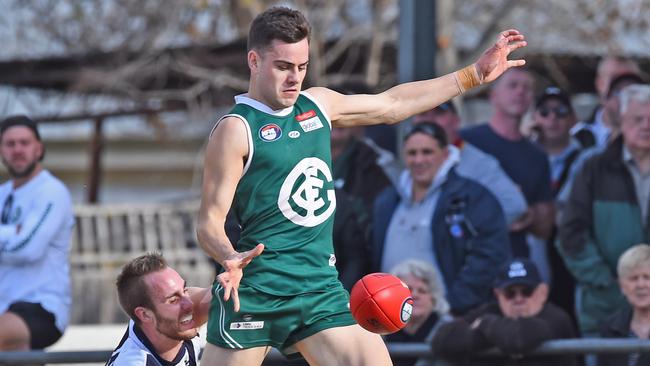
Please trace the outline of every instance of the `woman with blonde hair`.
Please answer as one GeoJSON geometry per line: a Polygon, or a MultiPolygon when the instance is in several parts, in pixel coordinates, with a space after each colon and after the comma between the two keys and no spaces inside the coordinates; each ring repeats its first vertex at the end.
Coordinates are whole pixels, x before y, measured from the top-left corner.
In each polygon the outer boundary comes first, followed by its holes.
{"type": "MultiPolygon", "coordinates": [[[[650,244],[638,244],[626,250],[619,259],[617,265],[618,280],[621,291],[627,300],[629,306],[625,306],[613,314],[605,321],[601,330],[601,336],[605,338],[619,338],[642,339],[650,339],[650,244]]],[[[603,354],[598,357],[598,366],[621,365],[630,365],[641,366],[650,365],[650,354],[635,352],[626,354],[603,354]]]]}

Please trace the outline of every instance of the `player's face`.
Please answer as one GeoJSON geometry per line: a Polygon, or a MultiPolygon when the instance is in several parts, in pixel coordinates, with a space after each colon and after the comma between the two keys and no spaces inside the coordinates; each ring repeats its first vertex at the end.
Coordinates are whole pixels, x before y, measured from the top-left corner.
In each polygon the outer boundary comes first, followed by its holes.
{"type": "Polygon", "coordinates": [[[414,183],[420,186],[429,186],[433,181],[440,167],[446,159],[448,155],[448,151],[446,147],[440,147],[438,141],[432,137],[423,133],[415,133],[404,142],[404,157],[406,166],[410,173],[414,183]]]}
{"type": "Polygon", "coordinates": [[[10,174],[14,178],[24,178],[30,176],[35,169],[39,165],[39,161],[43,151],[43,147],[40,141],[38,141],[32,130],[24,126],[15,126],[7,129],[2,136],[0,143],[0,149],[3,163],[7,168],[10,174]]]}
{"type": "Polygon", "coordinates": [[[556,99],[547,99],[540,107],[536,109],[534,116],[535,124],[540,127],[542,134],[544,138],[553,141],[570,139],[569,131],[576,121],[570,108],[560,101],[556,99]]]}
{"type": "Polygon", "coordinates": [[[626,146],[632,150],[643,150],[650,151],[650,104],[633,100],[629,102],[626,110],[622,116],[621,128],[626,146]]]}
{"type": "Polygon", "coordinates": [[[525,71],[514,69],[510,69],[499,78],[490,94],[490,99],[493,106],[500,113],[513,118],[522,118],[529,108],[533,99],[533,80],[530,74],[525,71]]]}
{"type": "Polygon", "coordinates": [[[434,310],[434,304],[431,292],[427,283],[421,279],[411,275],[401,277],[402,281],[406,284],[411,292],[413,300],[413,306],[412,319],[426,319],[434,310]]]}
{"type": "Polygon", "coordinates": [[[193,317],[193,304],[190,298],[184,281],[176,271],[170,268],[165,269],[149,274],[145,280],[149,284],[150,294],[154,305],[155,327],[158,332],[168,338],[176,340],[188,340],[193,338],[198,335],[198,329],[193,317]]]}
{"type": "Polygon", "coordinates": [[[292,106],[296,101],[301,90],[302,83],[306,75],[309,56],[309,45],[306,38],[296,43],[287,43],[275,39],[269,47],[259,52],[253,51],[254,55],[249,55],[249,61],[252,73],[251,77],[256,79],[255,84],[262,102],[276,110],[292,106]]]}
{"type": "Polygon", "coordinates": [[[642,310],[640,309],[646,310],[650,309],[650,265],[643,265],[632,269],[627,275],[625,275],[619,279],[620,287],[622,292],[625,296],[630,304],[636,309],[642,310]]]}

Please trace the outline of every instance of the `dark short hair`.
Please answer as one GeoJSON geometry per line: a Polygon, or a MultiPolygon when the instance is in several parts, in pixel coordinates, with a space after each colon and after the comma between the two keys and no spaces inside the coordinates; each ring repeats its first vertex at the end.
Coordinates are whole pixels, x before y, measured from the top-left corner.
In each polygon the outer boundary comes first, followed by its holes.
{"type": "MultiPolygon", "coordinates": [[[[12,127],[18,126],[22,126],[26,127],[32,131],[37,141],[42,142],[41,137],[39,131],[37,122],[24,115],[16,115],[7,117],[0,122],[0,143],[5,132],[12,127]]],[[[43,147],[42,153],[39,158],[39,162],[43,160],[45,155],[45,148],[43,147]]]]}
{"type": "Polygon", "coordinates": [[[41,141],[37,123],[28,117],[24,115],[16,115],[7,117],[0,122],[0,136],[2,136],[6,131],[8,129],[15,126],[23,126],[29,128],[34,134],[35,138],[39,141],[41,141]]]}
{"type": "Polygon", "coordinates": [[[135,314],[135,309],[140,306],[152,309],[154,308],[147,286],[144,281],[144,276],[164,269],[168,267],[167,263],[160,253],[147,253],[132,260],[123,267],[121,272],[118,276],[116,282],[118,297],[120,304],[129,317],[139,324],[139,320],[135,314]]]}
{"type": "Polygon", "coordinates": [[[620,92],[621,86],[626,83],[629,84],[644,84],[644,80],[638,75],[633,73],[624,73],[612,79],[608,87],[606,97],[611,98],[616,92],[620,92]]]}
{"type": "Polygon", "coordinates": [[[412,126],[404,135],[403,142],[405,142],[413,135],[417,133],[422,133],[436,140],[441,148],[443,148],[448,145],[447,136],[445,130],[437,124],[430,122],[423,122],[412,126]]]}
{"type": "Polygon", "coordinates": [[[306,38],[309,42],[309,38],[311,31],[311,26],[301,12],[285,7],[272,7],[257,16],[252,23],[249,32],[247,48],[249,51],[253,49],[263,49],[271,45],[272,41],[277,39],[287,43],[296,43],[306,38]]]}

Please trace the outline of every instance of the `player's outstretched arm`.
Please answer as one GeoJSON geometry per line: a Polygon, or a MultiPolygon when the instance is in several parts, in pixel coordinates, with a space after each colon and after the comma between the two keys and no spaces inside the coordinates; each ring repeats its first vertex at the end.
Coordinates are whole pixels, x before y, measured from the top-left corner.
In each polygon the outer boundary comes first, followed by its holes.
{"type": "Polygon", "coordinates": [[[481,84],[493,81],[509,68],[524,65],[525,60],[507,60],[510,53],[526,45],[525,38],[519,31],[512,29],[501,32],[496,42],[482,54],[476,62],[458,71],[432,79],[401,84],[376,95],[356,95],[346,96],[325,88],[311,88],[306,91],[318,98],[324,106],[334,125],[340,127],[386,123],[390,124],[399,122],[413,115],[433,109],[438,105],[468,90],[481,84]]]}
{"type": "Polygon", "coordinates": [[[242,269],[255,257],[263,251],[263,245],[259,245],[252,250],[241,253],[236,252],[226,235],[224,226],[227,213],[231,205],[238,182],[243,173],[244,161],[248,154],[248,142],[246,129],[242,121],[234,117],[228,117],[221,121],[209,140],[205,156],[201,206],[199,212],[197,235],[199,243],[206,253],[216,260],[225,270],[217,278],[224,289],[224,300],[228,301],[232,295],[235,311],[239,311],[238,287],[243,274],[242,269]]]}

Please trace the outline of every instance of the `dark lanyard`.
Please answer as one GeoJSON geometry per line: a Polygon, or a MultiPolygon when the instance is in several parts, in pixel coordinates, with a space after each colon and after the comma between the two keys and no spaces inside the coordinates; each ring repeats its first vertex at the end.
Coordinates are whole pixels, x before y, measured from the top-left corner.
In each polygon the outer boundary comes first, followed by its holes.
{"type": "Polygon", "coordinates": [[[0,222],[3,224],[8,224],[9,222],[13,204],[13,193],[10,193],[8,197],[6,198],[4,203],[3,206],[0,218],[0,222]]]}

